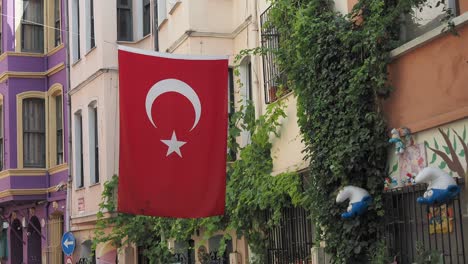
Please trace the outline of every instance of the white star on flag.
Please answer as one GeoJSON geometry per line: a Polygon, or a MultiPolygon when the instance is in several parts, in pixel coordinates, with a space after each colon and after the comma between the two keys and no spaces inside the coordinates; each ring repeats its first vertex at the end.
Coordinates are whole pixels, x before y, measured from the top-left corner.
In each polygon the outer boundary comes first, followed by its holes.
{"type": "Polygon", "coordinates": [[[172,136],[170,140],[160,140],[169,147],[166,155],[166,157],[175,152],[181,157],[182,157],[182,155],[180,149],[182,146],[186,144],[186,142],[180,141],[178,141],[176,135],[175,131],[173,131],[172,136]]]}

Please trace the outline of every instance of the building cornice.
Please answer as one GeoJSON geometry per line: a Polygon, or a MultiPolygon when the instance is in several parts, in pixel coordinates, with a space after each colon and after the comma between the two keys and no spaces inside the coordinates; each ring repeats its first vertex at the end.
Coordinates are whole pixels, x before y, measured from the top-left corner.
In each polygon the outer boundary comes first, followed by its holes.
{"type": "Polygon", "coordinates": [[[45,176],[46,173],[53,174],[64,171],[68,169],[68,165],[69,164],[65,163],[53,167],[49,169],[26,169],[28,168],[22,169],[12,169],[4,170],[0,172],[0,179],[1,179],[13,176],[19,177],[24,176],[24,177],[33,176],[45,176]]]}
{"type": "Polygon", "coordinates": [[[0,76],[0,83],[4,82],[10,78],[36,78],[34,79],[48,77],[64,69],[65,67],[65,63],[61,63],[57,65],[44,72],[29,72],[9,71],[3,72],[0,76]]]}
{"type": "Polygon", "coordinates": [[[1,54],[0,57],[0,62],[2,61],[9,56],[22,57],[30,57],[39,58],[48,57],[53,55],[58,52],[64,48],[64,44],[63,43],[59,45],[50,50],[49,52],[45,54],[41,53],[20,52],[7,51],[1,54]]]}
{"type": "Polygon", "coordinates": [[[93,81],[101,75],[110,71],[118,72],[118,69],[116,68],[101,68],[97,70],[83,81],[73,88],[68,92],[71,96],[72,95],[79,91],[79,90],[93,81]]]}
{"type": "Polygon", "coordinates": [[[52,167],[48,170],[49,174],[55,174],[60,172],[65,171],[68,169],[68,165],[69,164],[65,163],[63,164],[62,164],[52,167]]]}
{"type": "Polygon", "coordinates": [[[6,178],[12,176],[43,176],[46,174],[47,170],[45,169],[8,169],[10,170],[5,170],[0,172],[0,179],[6,178]]]}
{"type": "Polygon", "coordinates": [[[188,30],[183,33],[175,42],[166,49],[166,52],[172,53],[173,52],[183,43],[189,38],[192,37],[201,37],[214,38],[233,39],[236,37],[252,23],[252,16],[250,15],[236,28],[231,32],[206,32],[194,30],[188,30]]]}

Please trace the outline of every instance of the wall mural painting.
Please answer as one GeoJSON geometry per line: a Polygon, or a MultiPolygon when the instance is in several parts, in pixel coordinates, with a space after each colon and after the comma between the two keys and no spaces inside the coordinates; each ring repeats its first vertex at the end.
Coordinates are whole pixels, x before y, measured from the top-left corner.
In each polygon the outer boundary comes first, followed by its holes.
{"type": "MultiPolygon", "coordinates": [[[[440,128],[429,134],[431,136],[417,135],[422,139],[417,141],[425,143],[414,143],[413,139],[409,138],[408,133],[403,133],[400,131],[407,132],[406,128],[402,129],[397,129],[404,145],[404,151],[396,153],[390,160],[389,165],[388,176],[385,180],[385,190],[400,187],[407,186],[415,184],[414,179],[421,169],[428,167],[437,167],[449,173],[452,177],[461,178],[466,178],[468,175],[468,155],[467,124],[465,120],[461,125],[459,124],[444,129],[440,128]]],[[[391,136],[396,138],[396,133],[391,136]]],[[[468,184],[466,180],[464,184],[468,184]]]]}
{"type": "Polygon", "coordinates": [[[454,177],[465,178],[468,173],[468,157],[466,152],[468,152],[467,131],[465,125],[461,134],[454,129],[447,129],[447,132],[442,129],[438,129],[443,138],[444,142],[439,142],[434,137],[432,148],[428,141],[425,141],[425,146],[433,152],[432,157],[430,162],[433,166],[437,165],[440,169],[444,169],[448,168],[450,170],[449,174],[454,177]],[[466,170],[462,164],[465,163],[466,170]]]}

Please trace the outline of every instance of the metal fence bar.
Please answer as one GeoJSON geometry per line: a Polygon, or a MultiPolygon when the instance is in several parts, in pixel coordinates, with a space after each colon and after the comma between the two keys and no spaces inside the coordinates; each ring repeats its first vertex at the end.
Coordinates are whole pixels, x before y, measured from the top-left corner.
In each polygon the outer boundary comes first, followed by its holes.
{"type": "MultiPolygon", "coordinates": [[[[383,229],[385,239],[390,252],[399,259],[398,263],[413,263],[420,252],[415,249],[415,243],[421,241],[425,250],[437,250],[441,255],[444,263],[466,263],[466,253],[463,228],[464,219],[462,207],[462,196],[456,197],[452,202],[430,206],[425,205],[421,205],[416,202],[417,197],[422,196],[426,189],[426,185],[418,185],[412,186],[402,187],[390,190],[384,192],[383,202],[386,210],[387,220],[383,229]]],[[[464,184],[459,179],[458,184],[464,184]]]]}
{"type": "MultiPolygon", "coordinates": [[[[300,263],[309,263],[305,261],[311,260],[311,248],[313,244],[312,228],[312,224],[308,217],[308,213],[302,208],[284,208],[278,225],[272,227],[267,230],[268,237],[267,246],[267,263],[281,264],[300,263]]],[[[268,221],[272,217],[272,213],[268,212],[265,215],[268,221]]]]}

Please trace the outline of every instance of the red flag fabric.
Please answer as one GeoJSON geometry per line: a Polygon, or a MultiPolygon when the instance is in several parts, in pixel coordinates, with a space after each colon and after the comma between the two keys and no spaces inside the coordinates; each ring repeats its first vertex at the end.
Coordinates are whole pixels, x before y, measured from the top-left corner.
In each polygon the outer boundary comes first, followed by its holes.
{"type": "Polygon", "coordinates": [[[195,218],[222,215],[225,207],[227,132],[227,106],[228,62],[227,57],[200,57],[166,54],[126,47],[119,47],[118,55],[119,65],[120,131],[119,185],[118,192],[118,211],[131,214],[183,218],[195,218]]]}

